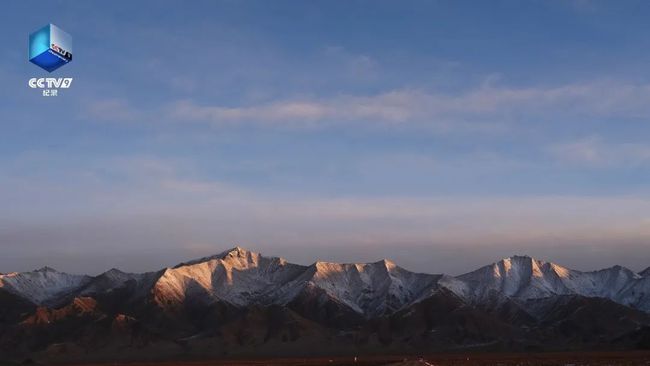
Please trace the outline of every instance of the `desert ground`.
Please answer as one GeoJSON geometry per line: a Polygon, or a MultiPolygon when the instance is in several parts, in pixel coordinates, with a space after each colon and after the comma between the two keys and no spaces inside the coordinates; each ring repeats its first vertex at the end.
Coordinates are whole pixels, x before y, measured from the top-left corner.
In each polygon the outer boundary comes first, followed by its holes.
{"type": "MultiPolygon", "coordinates": [[[[351,357],[327,358],[275,359],[267,359],[196,361],[120,364],[111,363],[110,365],[119,366],[260,366],[279,366],[319,366],[323,365],[340,366],[435,366],[573,366],[650,366],[650,351],[637,352],[547,353],[534,354],[520,353],[505,354],[501,353],[467,354],[443,354],[416,356],[394,356],[358,357],[356,361],[351,357]]],[[[86,364],[74,366],[105,366],[109,364],[86,364]]]]}

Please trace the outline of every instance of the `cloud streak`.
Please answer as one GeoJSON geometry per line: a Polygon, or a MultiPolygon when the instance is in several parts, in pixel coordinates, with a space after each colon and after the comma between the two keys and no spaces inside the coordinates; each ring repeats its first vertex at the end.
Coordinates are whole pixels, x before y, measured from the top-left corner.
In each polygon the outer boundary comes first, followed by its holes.
{"type": "MultiPolygon", "coordinates": [[[[24,270],[19,259],[28,256],[30,264],[40,260],[45,264],[52,258],[60,258],[60,265],[81,271],[103,266],[108,257],[118,261],[137,257],[140,264],[147,263],[154,269],[169,260],[206,254],[237,243],[274,252],[276,248],[283,248],[303,262],[313,260],[314,253],[326,253],[325,248],[337,247],[337,255],[343,258],[353,252],[362,260],[376,260],[375,251],[390,248],[389,253],[428,248],[427,256],[434,257],[437,250],[471,250],[477,254],[474,259],[492,257],[496,251],[505,255],[539,250],[547,245],[558,244],[590,251],[625,246],[632,248],[650,240],[650,198],[639,196],[585,197],[573,196],[475,197],[374,197],[360,198],[267,194],[215,181],[196,179],[177,163],[147,158],[135,158],[97,164],[104,175],[117,176],[126,184],[114,184],[92,171],[75,174],[75,185],[55,179],[12,181],[0,194],[3,207],[16,208],[11,215],[5,210],[0,225],[0,243],[3,253],[0,263],[2,270],[24,270]],[[39,192],[48,204],[31,206],[34,192],[39,192]],[[88,257],[80,264],[72,259],[66,261],[66,253],[88,257]],[[45,247],[40,257],[33,249],[45,247]]],[[[406,265],[418,270],[436,271],[419,262],[417,256],[407,256],[406,265]]],[[[624,260],[635,266],[635,249],[629,249],[624,260]]],[[[431,264],[444,269],[444,263],[435,258],[431,264]]]]}
{"type": "Polygon", "coordinates": [[[632,143],[609,143],[600,137],[596,136],[591,136],[577,140],[551,146],[548,150],[550,154],[561,161],[566,163],[596,167],[627,166],[638,166],[650,163],[650,145],[646,144],[632,143]]]}
{"type": "Polygon", "coordinates": [[[204,122],[218,125],[227,124],[252,123],[263,125],[327,125],[362,121],[383,124],[403,124],[412,123],[436,125],[440,128],[496,127],[504,123],[574,117],[601,118],[613,117],[622,118],[646,118],[650,113],[650,86],[608,82],[592,82],[571,84],[553,87],[519,88],[493,86],[489,83],[455,94],[413,89],[394,90],[372,95],[342,95],[329,98],[297,98],[243,106],[203,105],[190,100],[181,100],[171,105],[171,114],[176,120],[204,122]]]}

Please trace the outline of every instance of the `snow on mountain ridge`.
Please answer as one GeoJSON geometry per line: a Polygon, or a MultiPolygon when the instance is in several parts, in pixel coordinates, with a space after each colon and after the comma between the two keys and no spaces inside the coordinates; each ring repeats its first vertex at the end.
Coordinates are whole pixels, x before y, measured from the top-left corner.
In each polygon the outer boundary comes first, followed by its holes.
{"type": "Polygon", "coordinates": [[[150,275],[150,273],[127,273],[113,267],[112,269],[94,277],[78,290],[78,295],[82,295],[82,296],[111,291],[125,286],[129,281],[133,281],[137,284],[150,275]]]}
{"type": "Polygon", "coordinates": [[[316,288],[325,291],[331,298],[341,302],[356,312],[368,316],[379,315],[396,311],[420,297],[422,293],[433,286],[437,287],[436,281],[441,277],[436,275],[414,273],[405,270],[388,260],[383,260],[378,262],[361,264],[357,263],[343,264],[319,261],[315,263],[298,278],[280,289],[276,302],[286,304],[303,292],[316,288]]]}
{"type": "Polygon", "coordinates": [[[506,298],[525,300],[561,295],[575,295],[606,298],[625,305],[650,312],[650,269],[637,273],[620,266],[589,272],[581,272],[526,256],[512,256],[458,277],[410,272],[387,260],[370,263],[353,263],[343,264],[318,261],[308,266],[293,264],[281,258],[263,256],[238,246],[218,254],[182,263],[174,267],[155,272],[139,274],[112,269],[94,277],[65,274],[46,267],[31,272],[0,274],[0,287],[19,295],[37,304],[49,303],[72,296],[99,294],[128,286],[134,299],[149,295],[162,307],[175,306],[193,302],[208,303],[223,301],[237,306],[278,304],[286,305],[303,296],[324,296],[320,301],[333,301],[366,316],[376,316],[393,312],[428,298],[443,288],[449,290],[465,301],[475,303],[492,299],[496,295],[506,298]]]}
{"type": "Polygon", "coordinates": [[[56,297],[72,291],[87,283],[92,277],[84,275],[76,275],[59,272],[49,267],[43,267],[43,268],[29,272],[16,273],[18,272],[0,275],[0,287],[25,298],[36,304],[42,304],[56,297]]]}
{"type": "Polygon", "coordinates": [[[254,302],[261,302],[265,295],[302,273],[306,267],[289,263],[281,258],[272,257],[268,258],[256,253],[237,247],[217,255],[181,264],[173,268],[166,269],[154,286],[154,295],[157,302],[163,306],[182,303],[188,298],[196,297],[197,293],[205,298],[201,300],[210,302],[221,300],[229,302],[235,305],[244,305],[254,302]]]}
{"type": "Polygon", "coordinates": [[[241,247],[237,246],[230,249],[224,251],[217,254],[204,257],[196,259],[181,263],[173,267],[175,268],[202,263],[217,259],[225,259],[228,257],[246,255],[251,252],[241,247]]]}
{"type": "Polygon", "coordinates": [[[292,265],[282,258],[268,257],[237,247],[219,254],[183,263],[173,268],[166,269],[154,286],[154,298],[163,307],[184,303],[187,299],[207,302],[226,301],[235,305],[245,305],[253,303],[266,304],[272,303],[285,305],[307,290],[321,289],[333,299],[346,305],[356,312],[364,314],[378,314],[394,311],[418,298],[423,292],[433,286],[440,276],[414,273],[405,270],[388,260],[365,264],[352,263],[342,264],[318,261],[310,266],[292,265]]]}
{"type": "Polygon", "coordinates": [[[645,277],[650,277],[650,267],[649,267],[644,270],[640,272],[639,273],[640,276],[645,277]]]}
{"type": "Polygon", "coordinates": [[[622,304],[644,309],[650,309],[650,299],[639,294],[650,294],[650,284],[646,289],[644,279],[640,275],[622,266],[615,266],[597,271],[585,272],[569,269],[553,263],[541,261],[527,256],[514,256],[481,268],[457,278],[466,284],[449,289],[470,302],[480,302],[495,293],[512,298],[524,300],[537,299],[560,295],[575,295],[606,298],[622,304]]]}
{"type": "Polygon", "coordinates": [[[469,293],[463,294],[473,301],[479,301],[494,292],[500,293],[508,297],[533,298],[541,298],[556,294],[565,294],[570,293],[562,279],[572,275],[571,270],[554,264],[537,260],[527,256],[513,256],[458,277],[462,281],[467,283],[469,293]]]}

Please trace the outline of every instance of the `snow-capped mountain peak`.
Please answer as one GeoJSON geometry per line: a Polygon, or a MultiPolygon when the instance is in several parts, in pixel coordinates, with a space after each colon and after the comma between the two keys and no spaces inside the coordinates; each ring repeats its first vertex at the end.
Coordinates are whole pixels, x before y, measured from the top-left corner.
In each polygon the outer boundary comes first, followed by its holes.
{"type": "Polygon", "coordinates": [[[650,277],[650,267],[649,267],[644,270],[640,272],[639,273],[640,276],[645,277],[650,277]]]}
{"type": "Polygon", "coordinates": [[[186,262],[180,263],[173,268],[178,268],[183,266],[192,265],[219,259],[224,260],[231,258],[248,258],[257,257],[261,254],[250,251],[238,246],[232,248],[214,255],[204,257],[186,262]]]}
{"type": "Polygon", "coordinates": [[[30,272],[14,273],[0,275],[0,287],[27,299],[36,304],[41,304],[72,291],[87,283],[91,278],[90,276],[69,274],[57,271],[49,267],[45,267],[30,272]]]}
{"type": "Polygon", "coordinates": [[[45,267],[42,267],[33,271],[34,272],[41,272],[45,273],[47,272],[54,273],[58,272],[55,269],[48,266],[43,266],[45,267]]]}
{"type": "MultiPolygon", "coordinates": [[[[420,297],[423,292],[432,287],[437,287],[436,282],[440,276],[415,273],[405,270],[388,260],[382,260],[374,263],[353,263],[343,264],[319,261],[313,264],[307,276],[301,276],[301,282],[288,285],[294,288],[285,292],[296,296],[306,289],[319,289],[323,291],[331,298],[344,304],[354,311],[369,316],[373,316],[393,312],[414,301],[420,297]]],[[[291,295],[284,301],[289,301],[292,297],[291,295]]]]}
{"type": "Polygon", "coordinates": [[[94,277],[90,280],[78,291],[78,295],[86,295],[111,291],[123,287],[130,281],[140,282],[147,274],[127,273],[115,268],[113,268],[99,275],[94,277]]]}
{"type": "Polygon", "coordinates": [[[560,265],[526,256],[511,256],[458,277],[410,272],[387,259],[369,263],[337,263],[318,261],[309,266],[293,264],[281,258],[264,256],[237,246],[217,254],[186,262],[160,271],[140,274],[124,272],[114,268],[95,277],[66,274],[47,267],[29,272],[0,274],[0,289],[12,292],[36,304],[51,304],[76,296],[90,296],[122,289],[135,299],[152,296],[155,303],[164,308],[173,308],[193,303],[225,302],[237,306],[278,304],[287,305],[297,301],[316,299],[318,303],[331,302],[368,317],[391,313],[425,299],[445,288],[467,303],[478,303],[492,299],[511,299],[517,301],[546,298],[559,295],[574,295],[603,298],[650,312],[650,269],[637,273],[620,266],[589,272],[573,270],[560,265]]]}
{"type": "Polygon", "coordinates": [[[577,295],[581,296],[606,298],[622,304],[629,305],[642,309],[650,308],[649,300],[642,296],[648,292],[644,287],[643,280],[648,279],[622,266],[615,266],[597,271],[587,272],[572,270],[554,263],[541,261],[527,256],[514,256],[500,261],[470,273],[458,277],[461,283],[451,281],[451,286],[446,286],[458,295],[472,302],[480,302],[493,295],[497,295],[522,300],[537,299],[560,295],[577,295]]]}
{"type": "Polygon", "coordinates": [[[285,259],[274,257],[265,257],[258,253],[249,251],[239,247],[235,247],[219,254],[180,264],[173,268],[166,269],[154,285],[154,295],[159,304],[179,304],[192,297],[200,297],[203,302],[224,301],[237,305],[243,305],[256,302],[264,302],[266,294],[273,291],[302,273],[307,267],[288,263],[285,259]]]}
{"type": "Polygon", "coordinates": [[[494,293],[498,293],[508,297],[531,298],[538,298],[547,297],[553,294],[566,294],[568,291],[563,280],[572,277],[572,271],[556,264],[542,261],[526,256],[513,256],[458,277],[462,281],[467,283],[468,287],[465,296],[469,296],[474,301],[479,300],[494,293]]]}

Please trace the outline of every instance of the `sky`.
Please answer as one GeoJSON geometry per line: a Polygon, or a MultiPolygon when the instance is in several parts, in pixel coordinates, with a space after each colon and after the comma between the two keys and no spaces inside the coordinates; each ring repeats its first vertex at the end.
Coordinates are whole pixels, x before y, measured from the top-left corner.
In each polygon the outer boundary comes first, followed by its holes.
{"type": "Polygon", "coordinates": [[[27,271],[47,265],[67,272],[96,274],[114,267],[129,271],[155,270],[238,246],[306,265],[315,261],[369,262],[389,258],[411,271],[460,274],[511,255],[524,254],[586,271],[618,264],[640,271],[650,264],[650,3],[645,1],[538,0],[520,1],[226,1],[17,1],[0,4],[0,81],[0,272],[27,271]],[[51,22],[73,36],[73,62],[49,74],[27,61],[28,35],[51,22]],[[73,77],[72,87],[46,98],[26,84],[31,77],[73,77]]]}

